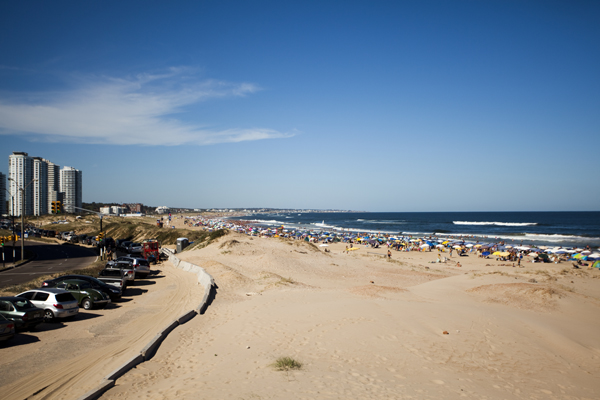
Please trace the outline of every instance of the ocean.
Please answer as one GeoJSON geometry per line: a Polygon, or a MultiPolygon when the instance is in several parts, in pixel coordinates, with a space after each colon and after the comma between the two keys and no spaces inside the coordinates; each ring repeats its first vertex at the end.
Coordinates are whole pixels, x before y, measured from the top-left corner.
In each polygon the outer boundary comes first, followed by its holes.
{"type": "Polygon", "coordinates": [[[464,212],[360,213],[334,212],[316,213],[296,213],[278,213],[254,214],[250,216],[229,218],[235,220],[245,220],[257,225],[270,226],[283,226],[290,229],[305,229],[357,233],[428,236],[435,235],[440,237],[451,236],[473,237],[473,240],[488,242],[506,241],[508,243],[516,243],[570,247],[590,246],[594,248],[600,247],[600,212],[464,212]]]}

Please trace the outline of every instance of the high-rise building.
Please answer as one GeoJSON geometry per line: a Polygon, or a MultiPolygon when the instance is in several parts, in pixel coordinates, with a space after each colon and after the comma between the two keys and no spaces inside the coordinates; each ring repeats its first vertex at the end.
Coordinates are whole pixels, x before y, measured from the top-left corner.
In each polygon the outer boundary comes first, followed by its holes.
{"type": "Polygon", "coordinates": [[[0,215],[7,215],[6,194],[7,194],[6,189],[6,176],[2,173],[0,171],[0,215]]]}
{"type": "Polygon", "coordinates": [[[60,166],[48,160],[43,160],[46,162],[48,171],[48,212],[51,212],[52,201],[62,201],[62,196],[60,193],[60,166]]]}
{"type": "Polygon", "coordinates": [[[60,191],[63,192],[63,208],[65,212],[72,213],[80,212],[81,211],[74,207],[82,208],[82,172],[72,167],[65,166],[60,171],[60,191]]]}
{"type": "Polygon", "coordinates": [[[33,159],[24,152],[14,152],[9,157],[9,191],[11,195],[10,208],[11,215],[20,216],[22,212],[26,215],[33,215],[33,188],[30,184],[33,179],[33,159]],[[24,210],[22,209],[23,204],[24,199],[24,210]]]}
{"type": "Polygon", "coordinates": [[[34,180],[32,184],[33,188],[33,214],[37,216],[48,214],[48,164],[41,157],[33,157],[33,176],[34,180]]]}

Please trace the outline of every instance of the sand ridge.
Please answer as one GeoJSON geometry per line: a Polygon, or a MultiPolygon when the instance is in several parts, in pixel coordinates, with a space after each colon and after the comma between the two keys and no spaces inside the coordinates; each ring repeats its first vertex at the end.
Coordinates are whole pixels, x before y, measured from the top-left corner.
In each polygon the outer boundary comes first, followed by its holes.
{"type": "Polygon", "coordinates": [[[413,253],[393,252],[391,261],[372,252],[385,253],[386,249],[361,249],[346,255],[343,244],[330,246],[331,253],[307,243],[230,234],[209,247],[179,254],[179,258],[201,266],[213,275],[218,286],[216,297],[205,314],[171,333],[154,358],[122,377],[102,398],[183,398],[280,399],[371,398],[375,399],[468,397],[475,398],[596,398],[600,390],[600,347],[598,318],[600,287],[597,271],[570,271],[566,265],[528,264],[522,269],[475,257],[460,257],[461,267],[457,267],[456,258],[445,264],[434,264],[437,252],[413,253]],[[275,371],[270,365],[279,356],[290,356],[304,363],[302,370],[286,373],[275,371]]]}

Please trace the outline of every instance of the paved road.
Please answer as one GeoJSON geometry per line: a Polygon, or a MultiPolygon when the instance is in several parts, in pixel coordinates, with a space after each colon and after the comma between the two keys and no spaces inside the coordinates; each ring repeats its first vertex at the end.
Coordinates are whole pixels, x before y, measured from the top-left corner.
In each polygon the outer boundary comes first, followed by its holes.
{"type": "Polygon", "coordinates": [[[96,259],[96,255],[90,249],[74,245],[58,245],[35,242],[26,242],[26,247],[37,254],[36,259],[22,266],[12,269],[6,271],[0,272],[0,288],[12,285],[25,283],[35,278],[40,275],[55,273],[73,269],[82,268],[90,264],[96,259]]]}

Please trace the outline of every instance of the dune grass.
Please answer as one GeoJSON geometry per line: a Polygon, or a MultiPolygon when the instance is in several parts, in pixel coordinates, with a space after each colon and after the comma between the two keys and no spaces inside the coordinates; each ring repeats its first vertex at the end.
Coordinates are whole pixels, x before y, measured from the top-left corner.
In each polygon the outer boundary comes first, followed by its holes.
{"type": "Polygon", "coordinates": [[[272,365],[277,371],[281,371],[300,370],[302,367],[302,363],[290,357],[279,357],[272,365]]]}

